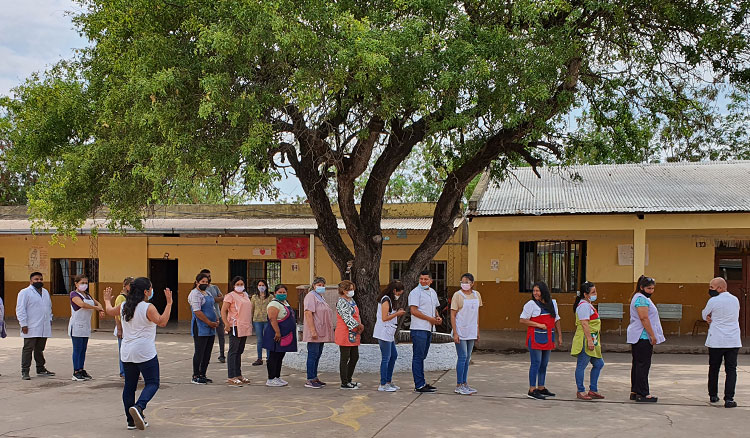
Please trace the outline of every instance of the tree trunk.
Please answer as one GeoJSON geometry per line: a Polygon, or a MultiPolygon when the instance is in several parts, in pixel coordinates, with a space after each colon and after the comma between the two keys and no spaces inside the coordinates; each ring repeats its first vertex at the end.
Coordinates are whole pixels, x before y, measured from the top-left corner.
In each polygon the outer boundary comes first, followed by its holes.
{"type": "Polygon", "coordinates": [[[355,283],[356,287],[355,299],[359,308],[360,315],[362,323],[365,327],[362,337],[362,343],[372,343],[376,342],[372,336],[374,327],[376,321],[377,303],[377,298],[381,290],[379,275],[380,256],[372,258],[366,257],[356,257],[351,272],[351,280],[355,283]]]}

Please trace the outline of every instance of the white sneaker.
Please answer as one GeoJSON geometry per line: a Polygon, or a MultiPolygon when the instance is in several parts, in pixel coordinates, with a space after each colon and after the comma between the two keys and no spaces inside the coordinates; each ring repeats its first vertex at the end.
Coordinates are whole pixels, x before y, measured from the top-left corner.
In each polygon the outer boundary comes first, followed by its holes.
{"type": "Polygon", "coordinates": [[[464,384],[464,388],[471,394],[472,394],[479,392],[475,389],[469,386],[468,384],[464,384]]]}
{"type": "Polygon", "coordinates": [[[273,387],[279,387],[284,386],[283,384],[279,382],[275,379],[268,379],[266,383],[266,386],[273,387]]]}
{"type": "Polygon", "coordinates": [[[463,386],[460,386],[455,388],[454,392],[460,395],[470,395],[472,394],[467,388],[463,386]]]}
{"type": "Polygon", "coordinates": [[[274,379],[276,382],[280,384],[280,386],[287,386],[288,384],[288,382],[284,380],[279,377],[274,379]]]}
{"type": "Polygon", "coordinates": [[[398,390],[394,387],[388,384],[384,384],[386,385],[379,385],[378,390],[378,391],[385,392],[394,392],[398,390]]]}
{"type": "Polygon", "coordinates": [[[385,384],[395,389],[395,390],[399,390],[402,389],[398,386],[392,383],[389,383],[385,384]]]}

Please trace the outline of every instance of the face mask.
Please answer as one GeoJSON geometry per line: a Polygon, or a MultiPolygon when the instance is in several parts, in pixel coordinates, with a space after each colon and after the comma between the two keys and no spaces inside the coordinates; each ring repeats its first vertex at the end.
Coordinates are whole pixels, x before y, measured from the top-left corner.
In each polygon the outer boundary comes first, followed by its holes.
{"type": "Polygon", "coordinates": [[[321,294],[325,293],[325,286],[318,286],[315,288],[315,292],[319,294],[321,294]]]}
{"type": "Polygon", "coordinates": [[[286,300],[287,298],[287,294],[285,293],[276,293],[275,296],[278,301],[282,301],[282,302],[286,300]]]}
{"type": "Polygon", "coordinates": [[[78,287],[78,291],[83,292],[85,292],[88,288],[88,284],[80,284],[78,287]]]}
{"type": "Polygon", "coordinates": [[[353,297],[355,293],[354,290],[350,290],[352,291],[348,291],[346,294],[347,297],[351,298],[353,297]]]}
{"type": "Polygon", "coordinates": [[[36,288],[37,289],[42,289],[44,284],[43,282],[36,282],[32,283],[32,286],[36,288]]]}
{"type": "Polygon", "coordinates": [[[151,291],[146,291],[149,293],[145,293],[145,301],[149,301],[153,294],[153,290],[149,290],[151,291]]]}
{"type": "MultiPolygon", "coordinates": [[[[257,288],[260,293],[262,293],[266,292],[267,289],[266,286],[260,286],[260,284],[257,288]]],[[[244,291],[244,288],[243,289],[244,291]]]]}
{"type": "Polygon", "coordinates": [[[721,293],[718,291],[709,289],[708,292],[708,294],[712,297],[718,296],[721,293]]]}
{"type": "Polygon", "coordinates": [[[589,299],[591,303],[592,302],[595,302],[597,299],[597,295],[590,295],[589,299]]]}
{"type": "Polygon", "coordinates": [[[205,291],[208,287],[208,284],[199,284],[198,287],[201,291],[205,291]]]}
{"type": "Polygon", "coordinates": [[[245,289],[244,286],[235,286],[234,289],[234,291],[240,293],[244,292],[245,289]]]}
{"type": "Polygon", "coordinates": [[[644,291],[641,291],[641,293],[645,296],[650,299],[652,295],[652,293],[648,293],[644,291]]]}
{"type": "Polygon", "coordinates": [[[469,283],[461,283],[461,286],[462,290],[467,291],[471,290],[471,284],[469,283]]]}
{"type": "Polygon", "coordinates": [[[399,299],[401,295],[394,295],[394,300],[399,300],[399,299]]]}
{"type": "Polygon", "coordinates": [[[420,283],[420,288],[423,290],[427,290],[431,287],[428,285],[421,285],[420,283]]]}

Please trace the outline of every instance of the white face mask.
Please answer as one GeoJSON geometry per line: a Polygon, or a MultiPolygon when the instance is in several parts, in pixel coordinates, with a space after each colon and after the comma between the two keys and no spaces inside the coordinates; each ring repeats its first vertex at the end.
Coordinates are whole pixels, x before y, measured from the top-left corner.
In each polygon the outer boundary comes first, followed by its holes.
{"type": "MultiPolygon", "coordinates": [[[[266,286],[259,285],[257,288],[260,293],[262,293],[266,292],[267,289],[266,286]]],[[[244,286],[243,289],[244,291],[244,286]]]]}
{"type": "Polygon", "coordinates": [[[394,300],[399,300],[399,299],[401,295],[394,295],[394,300]]]}
{"type": "Polygon", "coordinates": [[[346,294],[347,297],[352,298],[354,295],[355,293],[352,289],[350,292],[349,290],[346,294]]]}
{"type": "Polygon", "coordinates": [[[240,293],[244,292],[245,288],[244,286],[235,286],[234,289],[234,291],[240,293]]]}
{"type": "Polygon", "coordinates": [[[88,287],[88,284],[81,284],[79,285],[78,286],[78,291],[83,292],[87,291],[88,287]]]}
{"type": "Polygon", "coordinates": [[[461,283],[461,286],[462,290],[467,291],[471,290],[471,283],[461,283]]]}

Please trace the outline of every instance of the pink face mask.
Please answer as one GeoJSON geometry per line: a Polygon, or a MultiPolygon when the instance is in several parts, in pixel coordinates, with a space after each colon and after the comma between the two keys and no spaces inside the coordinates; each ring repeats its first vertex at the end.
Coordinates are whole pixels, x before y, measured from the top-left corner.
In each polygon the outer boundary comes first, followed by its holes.
{"type": "Polygon", "coordinates": [[[469,283],[461,283],[461,286],[462,290],[466,291],[471,290],[471,286],[473,286],[469,283]]]}

